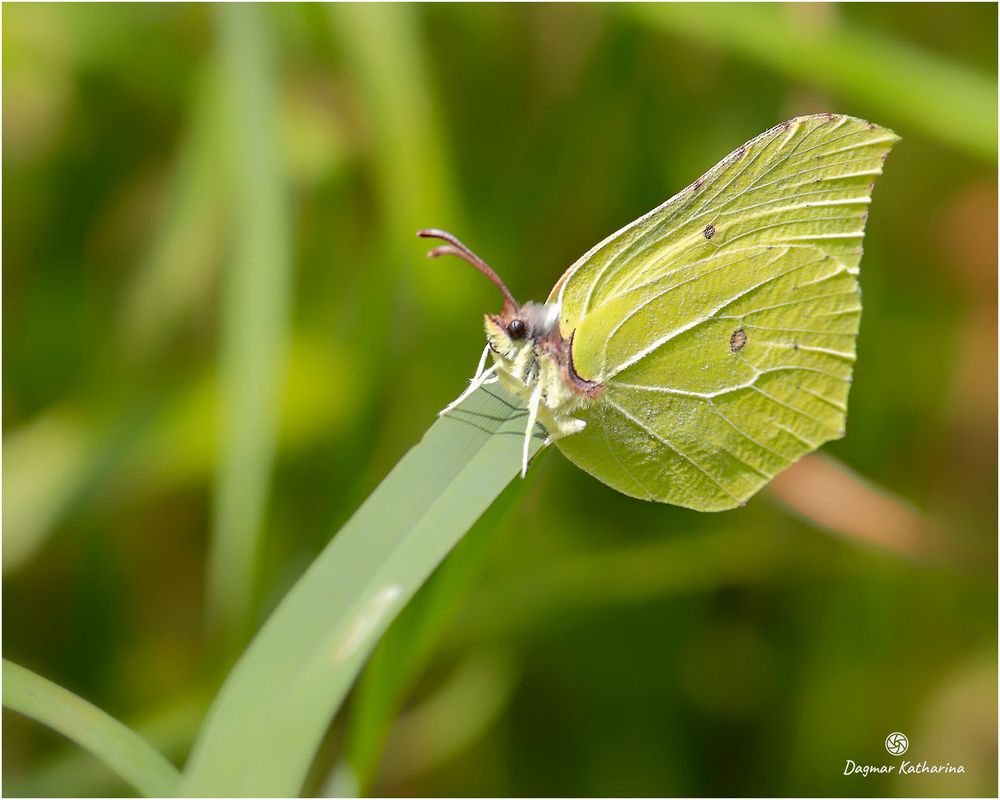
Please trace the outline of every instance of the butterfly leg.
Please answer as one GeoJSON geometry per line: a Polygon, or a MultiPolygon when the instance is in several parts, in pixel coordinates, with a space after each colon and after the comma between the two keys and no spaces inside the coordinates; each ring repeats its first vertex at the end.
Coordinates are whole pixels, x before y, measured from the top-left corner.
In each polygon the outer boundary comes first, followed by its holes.
{"type": "Polygon", "coordinates": [[[587,425],[586,421],[575,418],[563,418],[557,422],[558,427],[546,438],[545,444],[548,445],[559,439],[581,432],[587,425]]]}
{"type": "Polygon", "coordinates": [[[532,393],[528,405],[528,419],[523,448],[521,477],[524,478],[526,475],[531,437],[537,420],[539,406],[541,401],[542,385],[538,383],[532,393]]]}
{"type": "Polygon", "coordinates": [[[496,374],[497,370],[496,365],[488,369],[484,369],[490,349],[488,344],[483,352],[474,376],[470,381],[470,385],[453,401],[438,413],[438,417],[443,416],[457,407],[469,396],[481,386],[495,383],[498,378],[496,374]]]}
{"type": "Polygon", "coordinates": [[[496,367],[494,366],[482,373],[478,376],[470,381],[470,385],[453,401],[438,413],[439,418],[445,415],[459,406],[468,397],[483,385],[485,385],[495,382],[496,367]]]}

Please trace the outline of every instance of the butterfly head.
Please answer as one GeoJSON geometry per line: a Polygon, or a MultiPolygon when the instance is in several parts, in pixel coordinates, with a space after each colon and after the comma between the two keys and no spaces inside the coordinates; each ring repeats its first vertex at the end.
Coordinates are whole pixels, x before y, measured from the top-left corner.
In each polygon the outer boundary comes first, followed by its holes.
{"type": "Polygon", "coordinates": [[[535,349],[540,341],[549,337],[558,329],[559,312],[557,307],[529,302],[519,306],[505,306],[501,314],[487,314],[485,320],[486,336],[491,348],[501,359],[516,362],[523,352],[535,349]]]}

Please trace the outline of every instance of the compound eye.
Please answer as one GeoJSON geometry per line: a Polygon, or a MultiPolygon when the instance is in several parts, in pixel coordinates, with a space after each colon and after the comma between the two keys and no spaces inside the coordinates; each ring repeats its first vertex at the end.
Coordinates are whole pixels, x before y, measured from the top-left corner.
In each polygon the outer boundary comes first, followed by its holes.
{"type": "Polygon", "coordinates": [[[514,319],[507,325],[507,332],[510,337],[515,340],[523,339],[527,334],[527,327],[524,321],[520,319],[514,319]]]}

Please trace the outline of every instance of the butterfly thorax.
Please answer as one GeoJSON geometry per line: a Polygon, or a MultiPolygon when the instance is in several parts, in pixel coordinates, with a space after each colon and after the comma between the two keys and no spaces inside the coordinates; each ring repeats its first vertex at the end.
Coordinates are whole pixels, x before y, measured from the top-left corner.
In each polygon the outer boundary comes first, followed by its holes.
{"type": "Polygon", "coordinates": [[[539,395],[539,412],[547,428],[558,427],[557,421],[590,404],[601,394],[604,385],[581,378],[574,368],[572,350],[572,335],[564,339],[559,328],[559,306],[529,302],[517,307],[506,307],[500,315],[486,315],[485,330],[498,376],[505,387],[527,400],[537,391],[539,395]]]}

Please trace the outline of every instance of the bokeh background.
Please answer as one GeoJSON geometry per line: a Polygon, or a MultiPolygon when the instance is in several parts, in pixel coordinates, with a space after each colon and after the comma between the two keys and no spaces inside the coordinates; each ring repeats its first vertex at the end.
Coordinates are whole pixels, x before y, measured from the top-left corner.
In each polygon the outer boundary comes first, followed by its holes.
{"type": "MultiPolygon", "coordinates": [[[[460,262],[425,262],[417,227],[452,229],[499,270],[518,297],[542,299],[565,267],[597,241],[679,190],[740,143],[794,114],[829,110],[868,118],[902,135],[875,190],[862,269],[865,308],[847,437],[791,470],[744,509],[710,516],[621,497],[550,452],[481,520],[392,629],[318,754],[308,791],[420,795],[995,795],[997,790],[997,6],[990,4],[616,6],[372,6],[4,5],[3,13],[3,653],[127,720],[182,764],[208,700],[248,637],[317,552],[469,378],[482,347],[481,314],[500,309],[496,290],[460,262]],[[913,759],[965,764],[964,776],[843,776],[845,762],[884,763],[887,733],[907,733],[913,759]]],[[[5,795],[128,793],[101,765],[54,734],[4,711],[3,775],[5,795]]]]}

